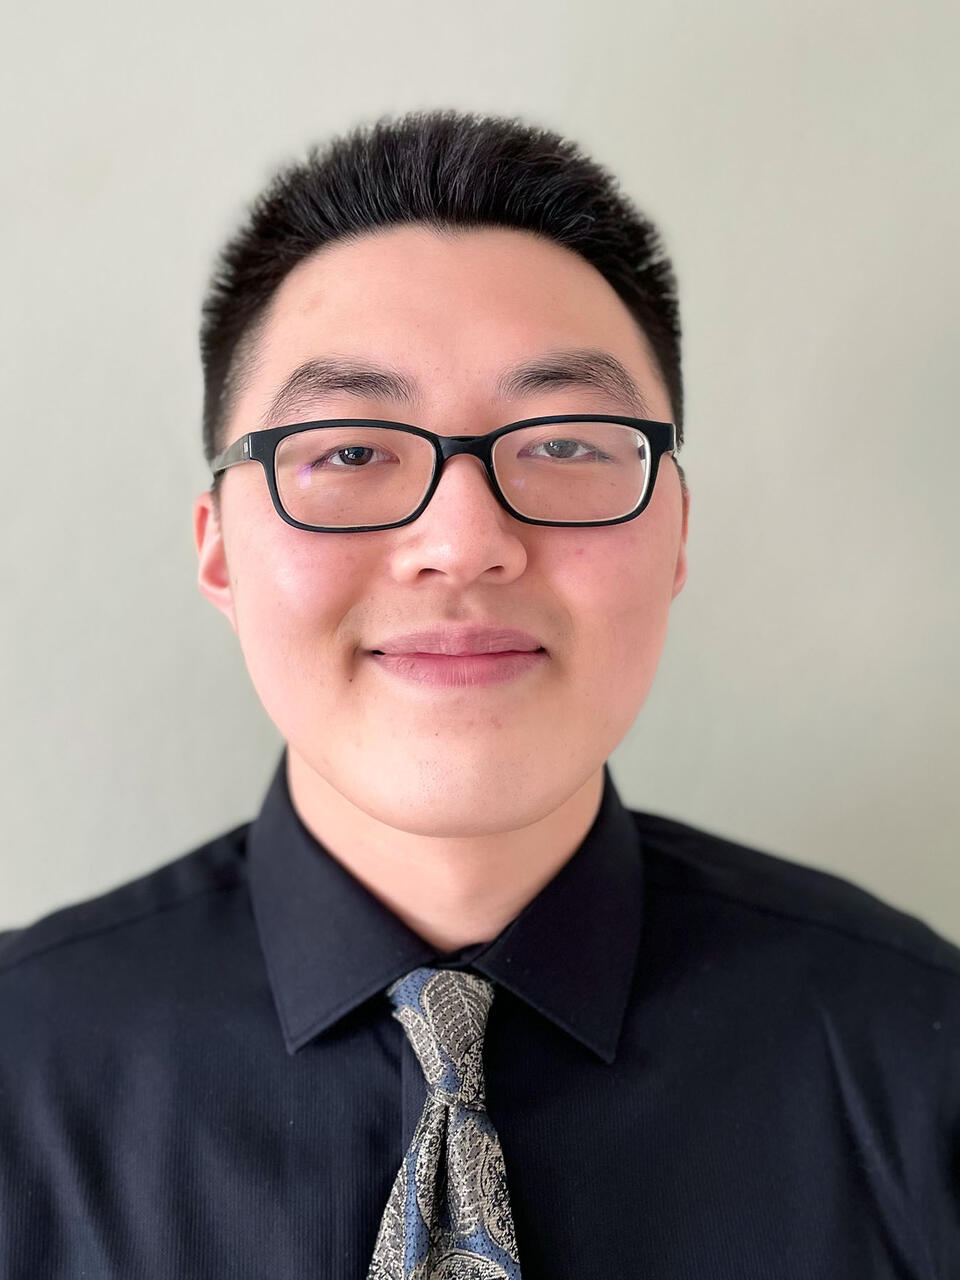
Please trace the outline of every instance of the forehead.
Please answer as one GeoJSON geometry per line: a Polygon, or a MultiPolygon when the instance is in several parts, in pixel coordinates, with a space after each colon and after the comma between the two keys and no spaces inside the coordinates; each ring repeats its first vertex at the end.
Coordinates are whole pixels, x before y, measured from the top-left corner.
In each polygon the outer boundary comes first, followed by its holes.
{"type": "Polygon", "coordinates": [[[630,324],[629,312],[603,276],[581,256],[546,238],[527,231],[492,227],[439,231],[418,225],[380,229],[347,241],[336,241],[299,263],[282,282],[272,300],[266,326],[267,336],[278,338],[305,326],[330,325],[353,313],[380,327],[375,312],[382,308],[384,327],[400,315],[440,319],[459,328],[485,324],[486,316],[513,312],[524,325],[568,324],[582,318],[591,323],[630,324]]]}
{"type": "MultiPolygon", "coordinates": [[[[639,388],[649,416],[668,418],[669,408],[650,348],[630,312],[600,272],[577,254],[535,233],[504,228],[474,228],[447,233],[415,225],[385,229],[331,244],[298,264],[279,285],[259,330],[252,376],[246,380],[245,413],[266,426],[284,386],[302,365],[323,360],[372,361],[392,368],[408,385],[407,403],[414,409],[426,408],[424,400],[442,410],[444,397],[490,403],[523,395],[523,381],[503,376],[516,365],[560,351],[591,349],[627,370],[639,388]]],[[[306,378],[307,392],[319,390],[319,380],[306,378]]],[[[384,393],[367,399],[396,398],[384,393]]],[[[602,389],[603,377],[591,381],[602,389]]]]}

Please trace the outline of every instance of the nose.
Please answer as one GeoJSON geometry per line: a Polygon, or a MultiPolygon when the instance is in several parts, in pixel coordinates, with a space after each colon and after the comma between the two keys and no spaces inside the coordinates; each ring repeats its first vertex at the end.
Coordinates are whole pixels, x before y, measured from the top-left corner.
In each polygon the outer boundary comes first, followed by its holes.
{"type": "Polygon", "coordinates": [[[468,455],[459,455],[448,458],[427,507],[415,521],[394,531],[399,537],[395,555],[395,570],[404,576],[414,576],[426,569],[443,573],[461,585],[485,574],[493,574],[499,581],[508,580],[524,571],[528,557],[522,531],[532,527],[517,519],[500,504],[481,460],[468,455]]]}

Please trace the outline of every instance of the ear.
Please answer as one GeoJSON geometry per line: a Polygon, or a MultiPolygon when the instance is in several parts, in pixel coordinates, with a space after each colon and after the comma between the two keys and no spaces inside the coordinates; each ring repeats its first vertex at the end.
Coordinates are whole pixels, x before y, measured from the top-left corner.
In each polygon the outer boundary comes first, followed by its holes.
{"type": "Polygon", "coordinates": [[[690,496],[685,482],[681,482],[682,523],[680,544],[675,569],[672,598],[677,596],[685,583],[687,575],[687,561],[686,548],[690,500],[690,496]]]}
{"type": "Polygon", "coordinates": [[[195,499],[193,509],[194,537],[199,559],[198,572],[198,584],[201,591],[228,620],[236,634],[237,628],[230,578],[222,532],[211,492],[205,491],[195,499]]]}

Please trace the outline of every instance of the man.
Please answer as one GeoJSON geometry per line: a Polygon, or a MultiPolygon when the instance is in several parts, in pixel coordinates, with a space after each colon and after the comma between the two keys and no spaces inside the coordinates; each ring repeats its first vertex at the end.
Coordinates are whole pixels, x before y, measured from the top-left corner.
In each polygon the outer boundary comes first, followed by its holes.
{"type": "Polygon", "coordinates": [[[675,456],[683,437],[675,278],[653,227],[571,143],[515,122],[438,111],[358,130],[278,175],[223,252],[204,307],[205,447],[215,480],[193,507],[201,589],[235,631],[254,686],[287,745],[257,818],[136,881],[7,936],[0,951],[0,1231],[3,1277],[517,1278],[528,1280],[960,1277],[960,951],[925,925],[844,880],[622,805],[605,762],[644,704],[664,641],[671,602],[685,584],[689,493],[675,456]]]}

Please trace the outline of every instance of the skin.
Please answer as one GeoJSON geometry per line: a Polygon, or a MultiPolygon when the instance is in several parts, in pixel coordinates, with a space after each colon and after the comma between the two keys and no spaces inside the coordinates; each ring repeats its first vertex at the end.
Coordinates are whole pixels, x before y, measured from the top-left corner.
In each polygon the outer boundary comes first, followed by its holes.
{"type": "MultiPolygon", "coordinates": [[[[685,582],[689,500],[671,456],[663,457],[652,499],[640,517],[618,525],[580,529],[525,525],[496,503],[478,459],[460,456],[449,461],[427,510],[408,526],[373,532],[334,534],[294,529],[275,514],[259,463],[239,465],[224,474],[219,517],[209,491],[196,497],[193,514],[200,589],[231,623],[259,698],[288,745],[288,780],[295,809],[315,838],[416,933],[446,951],[495,937],[575,853],[595,819],[602,793],[604,762],[629,730],[650,689],[665,639],[670,605],[685,582]],[[391,635],[444,622],[492,622],[526,628],[548,649],[549,661],[514,682],[454,689],[419,688],[379,670],[366,652],[391,635]]],[[[601,347],[624,362],[642,389],[654,418],[671,421],[670,402],[648,347],[629,312],[602,276],[575,253],[521,230],[484,228],[444,236],[424,227],[406,225],[326,247],[294,268],[274,295],[251,374],[236,399],[222,445],[255,428],[279,385],[308,358],[335,355],[387,362],[423,384],[418,409],[387,399],[336,392],[300,405],[287,422],[346,415],[412,422],[441,434],[480,434],[521,418],[557,413],[631,413],[612,393],[557,385],[505,402],[493,390],[500,369],[560,347],[601,347]]]]}

